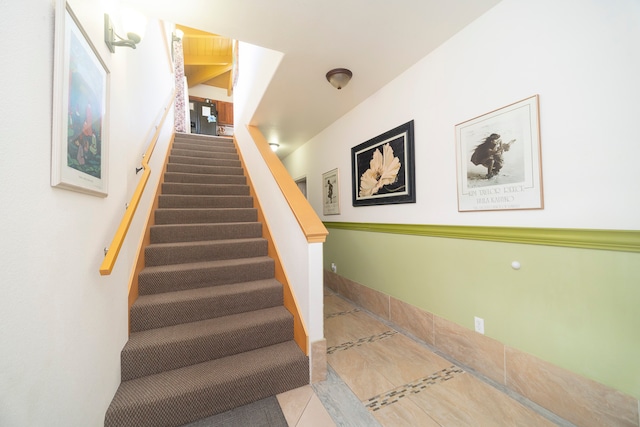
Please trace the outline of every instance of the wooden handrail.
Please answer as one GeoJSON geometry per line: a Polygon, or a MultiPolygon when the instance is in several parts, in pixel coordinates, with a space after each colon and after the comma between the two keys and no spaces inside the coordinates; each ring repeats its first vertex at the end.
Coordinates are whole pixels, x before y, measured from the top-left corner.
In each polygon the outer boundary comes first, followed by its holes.
{"type": "Polygon", "coordinates": [[[320,243],[325,242],[328,232],[326,228],[297,186],[282,163],[278,159],[259,129],[257,127],[248,125],[247,128],[250,134],[277,183],[299,224],[309,243],[320,243]]]}
{"type": "Polygon", "coordinates": [[[166,107],[161,120],[157,126],[153,137],[142,159],[143,174],[133,194],[129,204],[111,243],[106,253],[100,268],[100,275],[109,275],[112,271],[125,238],[143,193],[151,172],[148,162],[152,154],[167,116],[175,99],[175,90],[166,107]]]}

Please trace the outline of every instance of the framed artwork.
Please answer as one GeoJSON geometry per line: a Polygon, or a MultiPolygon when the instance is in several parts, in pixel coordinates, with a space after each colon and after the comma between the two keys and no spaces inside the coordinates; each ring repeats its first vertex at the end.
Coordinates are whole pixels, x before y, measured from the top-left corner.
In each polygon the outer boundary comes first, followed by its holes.
{"type": "Polygon", "coordinates": [[[51,186],[57,187],[103,197],[108,195],[108,116],[109,72],[68,4],[63,0],[58,0],[56,4],[53,109],[51,186]]]}
{"type": "Polygon", "coordinates": [[[335,215],[340,214],[339,193],[339,176],[338,169],[334,169],[322,174],[323,215],[335,215]]]}
{"type": "Polygon", "coordinates": [[[543,203],[540,136],[539,125],[539,105],[538,94],[464,122],[455,126],[456,137],[458,208],[459,212],[528,209],[543,209],[543,203]]]}
{"type": "Polygon", "coordinates": [[[412,120],[363,143],[351,148],[352,178],[352,198],[353,206],[410,203],[416,203],[414,164],[414,124],[412,120]]]}

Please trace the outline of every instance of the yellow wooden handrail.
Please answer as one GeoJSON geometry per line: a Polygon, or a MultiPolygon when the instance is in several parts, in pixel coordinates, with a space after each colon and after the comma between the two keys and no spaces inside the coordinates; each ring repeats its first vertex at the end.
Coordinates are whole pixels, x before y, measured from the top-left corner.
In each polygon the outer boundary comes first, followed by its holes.
{"type": "Polygon", "coordinates": [[[297,186],[282,163],[278,159],[259,129],[257,127],[248,125],[247,128],[250,134],[277,183],[281,190],[309,243],[320,243],[325,242],[328,232],[326,228],[297,186]]]}
{"type": "Polygon", "coordinates": [[[143,193],[151,172],[148,162],[153,152],[166,118],[170,110],[175,98],[175,90],[168,104],[165,108],[161,121],[157,126],[153,137],[147,150],[143,156],[142,160],[143,174],[133,194],[130,202],[128,206],[101,265],[100,270],[100,275],[109,275],[112,271],[125,238],[143,193]]]}

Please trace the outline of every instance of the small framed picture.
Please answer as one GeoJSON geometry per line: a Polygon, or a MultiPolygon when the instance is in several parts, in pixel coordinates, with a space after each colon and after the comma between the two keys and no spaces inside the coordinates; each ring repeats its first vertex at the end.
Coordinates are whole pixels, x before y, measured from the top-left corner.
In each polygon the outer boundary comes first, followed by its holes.
{"type": "Polygon", "coordinates": [[[335,215],[340,214],[339,180],[339,176],[338,169],[333,169],[333,170],[323,173],[322,177],[323,197],[323,215],[335,215]]]}
{"type": "Polygon", "coordinates": [[[66,1],[58,0],[56,4],[54,74],[52,154],[51,186],[57,187],[103,197],[108,195],[108,117],[109,71],[66,1]]]}
{"type": "Polygon", "coordinates": [[[410,203],[416,203],[414,164],[414,124],[413,120],[356,146],[351,149],[352,175],[352,196],[353,206],[410,203]]]}
{"type": "Polygon", "coordinates": [[[460,212],[470,211],[512,210],[521,209],[543,209],[543,200],[538,96],[535,95],[459,124],[455,126],[457,162],[458,208],[460,212]]]}

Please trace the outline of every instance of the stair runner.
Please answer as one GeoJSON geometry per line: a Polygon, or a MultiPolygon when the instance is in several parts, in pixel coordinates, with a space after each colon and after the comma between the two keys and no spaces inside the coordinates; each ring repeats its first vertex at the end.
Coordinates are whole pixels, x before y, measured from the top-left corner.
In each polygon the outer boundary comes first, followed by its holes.
{"type": "Polygon", "coordinates": [[[145,267],[139,274],[139,296],[130,311],[131,336],[121,353],[122,381],[105,415],[105,427],[126,426],[179,426],[229,410],[309,383],[308,359],[293,340],[293,318],[283,305],[283,287],[274,277],[274,261],[267,256],[267,242],[262,237],[262,231],[234,144],[231,139],[198,135],[176,134],[166,171],[151,233],[151,242],[145,251],[145,267]]]}

